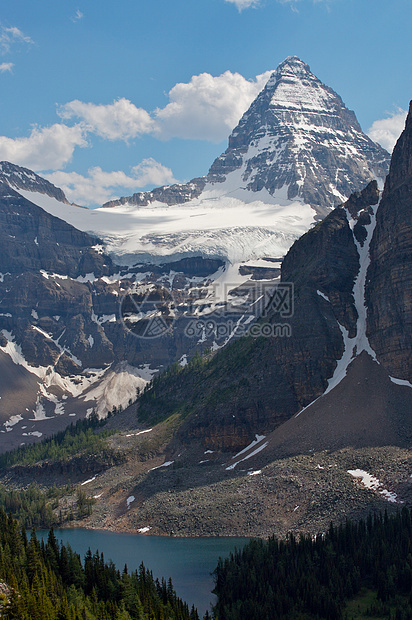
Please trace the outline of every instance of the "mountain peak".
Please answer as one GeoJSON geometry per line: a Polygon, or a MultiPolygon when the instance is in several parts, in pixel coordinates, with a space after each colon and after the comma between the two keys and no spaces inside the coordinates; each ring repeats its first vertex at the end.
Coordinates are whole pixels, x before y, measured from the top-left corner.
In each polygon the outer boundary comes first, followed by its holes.
{"type": "Polygon", "coordinates": [[[410,182],[412,175],[412,100],[409,107],[409,112],[405,124],[405,128],[398,140],[394,148],[388,177],[385,186],[385,194],[392,191],[395,188],[402,185],[407,181],[410,182]]]}
{"type": "Polygon", "coordinates": [[[231,133],[227,150],[214,161],[207,175],[183,185],[158,188],[149,192],[142,192],[110,202],[106,206],[125,204],[146,205],[155,201],[171,205],[198,199],[211,190],[214,197],[233,196],[247,203],[258,200],[264,203],[282,205],[289,201],[308,204],[322,217],[334,207],[346,201],[352,193],[360,190],[375,178],[383,181],[388,172],[390,157],[388,152],[363,133],[354,113],[346,107],[340,96],[331,88],[321,82],[311,71],[309,65],[296,56],[288,56],[275,70],[264,87],[231,133]]]}
{"type": "Polygon", "coordinates": [[[0,182],[5,183],[17,191],[26,190],[46,195],[53,198],[62,203],[69,204],[64,192],[45,179],[36,174],[31,170],[6,161],[0,161],[0,182]]]}
{"type": "Polygon", "coordinates": [[[302,61],[299,57],[295,56],[288,56],[284,61],[280,63],[275,71],[272,75],[276,75],[278,79],[280,75],[297,75],[301,77],[311,73],[309,65],[302,61]]]}
{"type": "Polygon", "coordinates": [[[325,85],[310,71],[310,67],[295,55],[285,59],[272,74],[267,84],[251,105],[229,137],[229,148],[212,165],[207,179],[215,183],[224,183],[228,175],[236,170],[241,172],[242,187],[250,192],[260,192],[264,189],[275,201],[277,196],[309,204],[321,215],[325,215],[331,208],[344,201],[353,193],[375,178],[384,179],[388,171],[389,155],[383,148],[373,142],[363,133],[354,113],[346,107],[341,98],[333,89],[325,85]]]}
{"type": "Polygon", "coordinates": [[[315,112],[328,115],[335,114],[347,116],[351,125],[356,125],[357,130],[361,131],[354,113],[346,108],[340,96],[329,87],[322,83],[311,71],[309,66],[296,56],[292,56],[285,59],[272,74],[265,88],[261,94],[269,108],[285,109],[289,110],[315,112]]]}

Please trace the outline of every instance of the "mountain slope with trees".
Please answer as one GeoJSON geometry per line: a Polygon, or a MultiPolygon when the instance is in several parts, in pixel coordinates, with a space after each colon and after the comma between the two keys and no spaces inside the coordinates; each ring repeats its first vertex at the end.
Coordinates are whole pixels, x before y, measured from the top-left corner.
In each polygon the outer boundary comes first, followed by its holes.
{"type": "Polygon", "coordinates": [[[219,620],[284,620],[293,618],[335,620],[351,617],[345,614],[346,603],[360,593],[363,587],[374,593],[369,611],[364,617],[395,618],[399,620],[406,620],[412,616],[412,523],[410,510],[404,508],[401,513],[390,517],[380,514],[355,523],[349,521],[338,527],[331,525],[328,531],[315,537],[303,536],[298,539],[291,535],[285,540],[252,541],[243,549],[234,553],[227,560],[220,560],[215,572],[215,592],[219,598],[215,609],[215,617],[219,620]]]}
{"type": "Polygon", "coordinates": [[[177,597],[171,581],[153,579],[152,573],[141,564],[140,569],[129,574],[126,566],[122,573],[110,562],[105,562],[103,554],[88,551],[82,563],[80,556],[69,547],[59,544],[51,529],[46,544],[38,540],[34,531],[29,538],[13,517],[0,510],[0,577],[3,592],[1,617],[13,620],[198,620],[199,616],[194,608],[190,611],[187,604],[177,597]]]}

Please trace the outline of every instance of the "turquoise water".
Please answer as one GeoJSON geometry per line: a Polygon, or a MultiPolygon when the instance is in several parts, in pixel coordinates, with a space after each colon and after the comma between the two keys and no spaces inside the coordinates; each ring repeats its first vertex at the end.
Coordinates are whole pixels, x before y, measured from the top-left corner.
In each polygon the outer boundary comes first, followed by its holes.
{"type": "MultiPolygon", "coordinates": [[[[214,586],[211,574],[217,564],[219,556],[224,557],[236,548],[241,548],[250,540],[245,538],[218,537],[202,538],[179,538],[115,533],[103,531],[80,529],[55,529],[57,539],[70,544],[73,550],[79,553],[82,559],[90,546],[93,553],[97,550],[104,555],[106,561],[112,559],[121,572],[127,563],[129,572],[138,568],[142,561],[148,569],[152,570],[155,577],[171,577],[177,594],[190,605],[194,604],[202,615],[216,599],[211,592],[214,586]]],[[[47,531],[38,531],[39,538],[47,538],[47,531]]]]}

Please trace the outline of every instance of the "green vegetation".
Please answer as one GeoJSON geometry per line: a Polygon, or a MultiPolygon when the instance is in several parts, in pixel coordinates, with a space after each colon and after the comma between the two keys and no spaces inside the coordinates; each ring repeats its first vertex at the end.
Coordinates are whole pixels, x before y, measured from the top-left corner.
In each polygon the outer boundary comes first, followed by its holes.
{"type": "Polygon", "coordinates": [[[248,372],[252,351],[259,353],[260,348],[266,339],[257,339],[250,337],[245,337],[235,341],[227,347],[213,354],[207,353],[203,355],[197,353],[184,368],[175,362],[167,370],[158,375],[146,386],[137,403],[138,418],[140,422],[155,424],[174,414],[179,414],[182,418],[186,417],[198,407],[215,407],[216,403],[229,401],[239,390],[248,389],[248,382],[244,375],[248,372]],[[224,385],[222,378],[227,376],[231,377],[230,385],[224,385]]]}
{"type": "Polygon", "coordinates": [[[32,465],[42,460],[63,461],[69,457],[80,452],[96,452],[104,450],[106,446],[105,440],[116,431],[101,431],[98,433],[94,432],[104,426],[107,420],[99,420],[96,415],[91,415],[89,418],[80,420],[70,426],[52,437],[37,443],[21,447],[15,450],[0,455],[0,468],[5,468],[16,464],[25,466],[32,465]]]}
{"type": "Polygon", "coordinates": [[[76,518],[81,519],[91,515],[95,500],[87,496],[84,490],[79,487],[76,491],[69,484],[61,488],[54,486],[42,492],[37,485],[33,484],[25,489],[9,489],[0,484],[0,508],[13,515],[26,530],[34,527],[47,528],[65,523],[76,518]],[[60,500],[67,495],[66,507],[63,508],[60,500]]]}
{"type": "Polygon", "coordinates": [[[48,528],[57,523],[56,516],[52,509],[57,507],[58,501],[56,495],[61,494],[54,486],[45,493],[41,492],[37,486],[32,485],[24,490],[9,490],[0,484],[0,507],[17,518],[21,525],[28,529],[35,527],[48,528]]]}
{"type": "Polygon", "coordinates": [[[292,534],[283,542],[273,537],[266,541],[252,540],[242,551],[238,551],[225,560],[220,560],[215,572],[215,592],[219,598],[215,610],[215,618],[219,620],[258,620],[297,619],[354,620],[358,618],[386,618],[396,620],[406,620],[412,617],[412,511],[404,508],[401,513],[390,517],[378,515],[355,524],[349,521],[338,527],[331,525],[327,533],[316,537],[302,536],[297,540],[292,534]]]}
{"type": "MultiPolygon", "coordinates": [[[[99,420],[97,416],[92,414],[89,418],[78,421],[59,433],[38,443],[28,445],[0,455],[0,469],[17,466],[30,468],[43,461],[47,461],[47,465],[53,472],[65,471],[69,478],[71,470],[76,475],[80,459],[84,462],[87,456],[89,466],[95,470],[104,468],[124,461],[124,455],[116,452],[107,445],[107,438],[115,432],[102,429],[107,420],[99,420]]],[[[17,489],[0,485],[0,507],[14,515],[25,528],[35,527],[48,528],[55,525],[60,525],[75,518],[81,519],[90,515],[94,502],[81,488],[76,492],[70,484],[58,487],[54,486],[45,490],[33,483],[23,488],[17,489]],[[67,496],[66,500],[60,501],[67,496]]],[[[26,477],[30,477],[30,472],[26,477]]]]}
{"type": "Polygon", "coordinates": [[[383,602],[377,598],[377,593],[369,589],[363,588],[362,589],[359,594],[353,599],[349,601],[344,612],[344,618],[350,620],[359,620],[367,618],[371,618],[375,620],[385,620],[389,618],[400,618],[405,617],[405,612],[402,617],[402,612],[398,610],[396,601],[388,602],[383,602]]]}
{"type": "Polygon", "coordinates": [[[170,416],[178,413],[184,417],[191,411],[190,402],[183,402],[178,398],[177,393],[181,387],[186,384],[186,378],[191,376],[193,373],[200,372],[203,367],[208,362],[198,352],[186,366],[182,367],[176,362],[172,364],[163,372],[153,378],[151,382],[147,384],[143,392],[138,400],[138,419],[142,422],[149,422],[155,424],[164,420],[170,416]],[[175,385],[176,387],[174,397],[169,393],[169,389],[174,390],[175,385]]]}
{"type": "Polygon", "coordinates": [[[1,616],[10,620],[200,620],[195,609],[189,610],[187,604],[177,597],[170,579],[155,580],[151,572],[141,564],[139,570],[129,573],[126,566],[121,574],[112,562],[106,563],[103,554],[87,552],[83,564],[79,555],[68,546],[59,545],[51,529],[46,544],[39,542],[34,532],[28,541],[25,529],[20,527],[13,517],[0,510],[0,579],[9,593],[3,597],[1,616]]]}

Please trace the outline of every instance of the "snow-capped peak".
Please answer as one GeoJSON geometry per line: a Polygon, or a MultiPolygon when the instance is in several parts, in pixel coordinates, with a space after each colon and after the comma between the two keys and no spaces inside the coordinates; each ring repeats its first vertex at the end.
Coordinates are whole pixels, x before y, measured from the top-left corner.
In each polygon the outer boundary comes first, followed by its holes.
{"type": "Polygon", "coordinates": [[[270,106],[289,109],[316,111],[320,113],[328,113],[332,109],[335,113],[337,101],[340,107],[344,106],[341,100],[332,90],[327,88],[310,70],[309,66],[296,57],[288,57],[277,69],[270,78],[266,86],[269,91],[273,90],[273,95],[270,102],[270,106]]]}
{"type": "Polygon", "coordinates": [[[61,189],[56,187],[50,182],[28,169],[6,161],[0,161],[0,181],[5,183],[17,191],[22,190],[46,195],[62,203],[69,204],[65,195],[61,189]]]}
{"type": "Polygon", "coordinates": [[[389,153],[373,142],[363,133],[354,113],[346,108],[340,96],[318,79],[310,70],[309,66],[296,57],[289,57],[279,66],[229,137],[229,148],[212,165],[208,177],[210,181],[224,185],[227,175],[238,169],[243,169],[242,176],[246,189],[251,192],[258,192],[265,188],[272,197],[281,189],[287,188],[287,199],[296,199],[311,205],[319,214],[323,215],[374,178],[385,179],[389,163],[389,153]]]}

